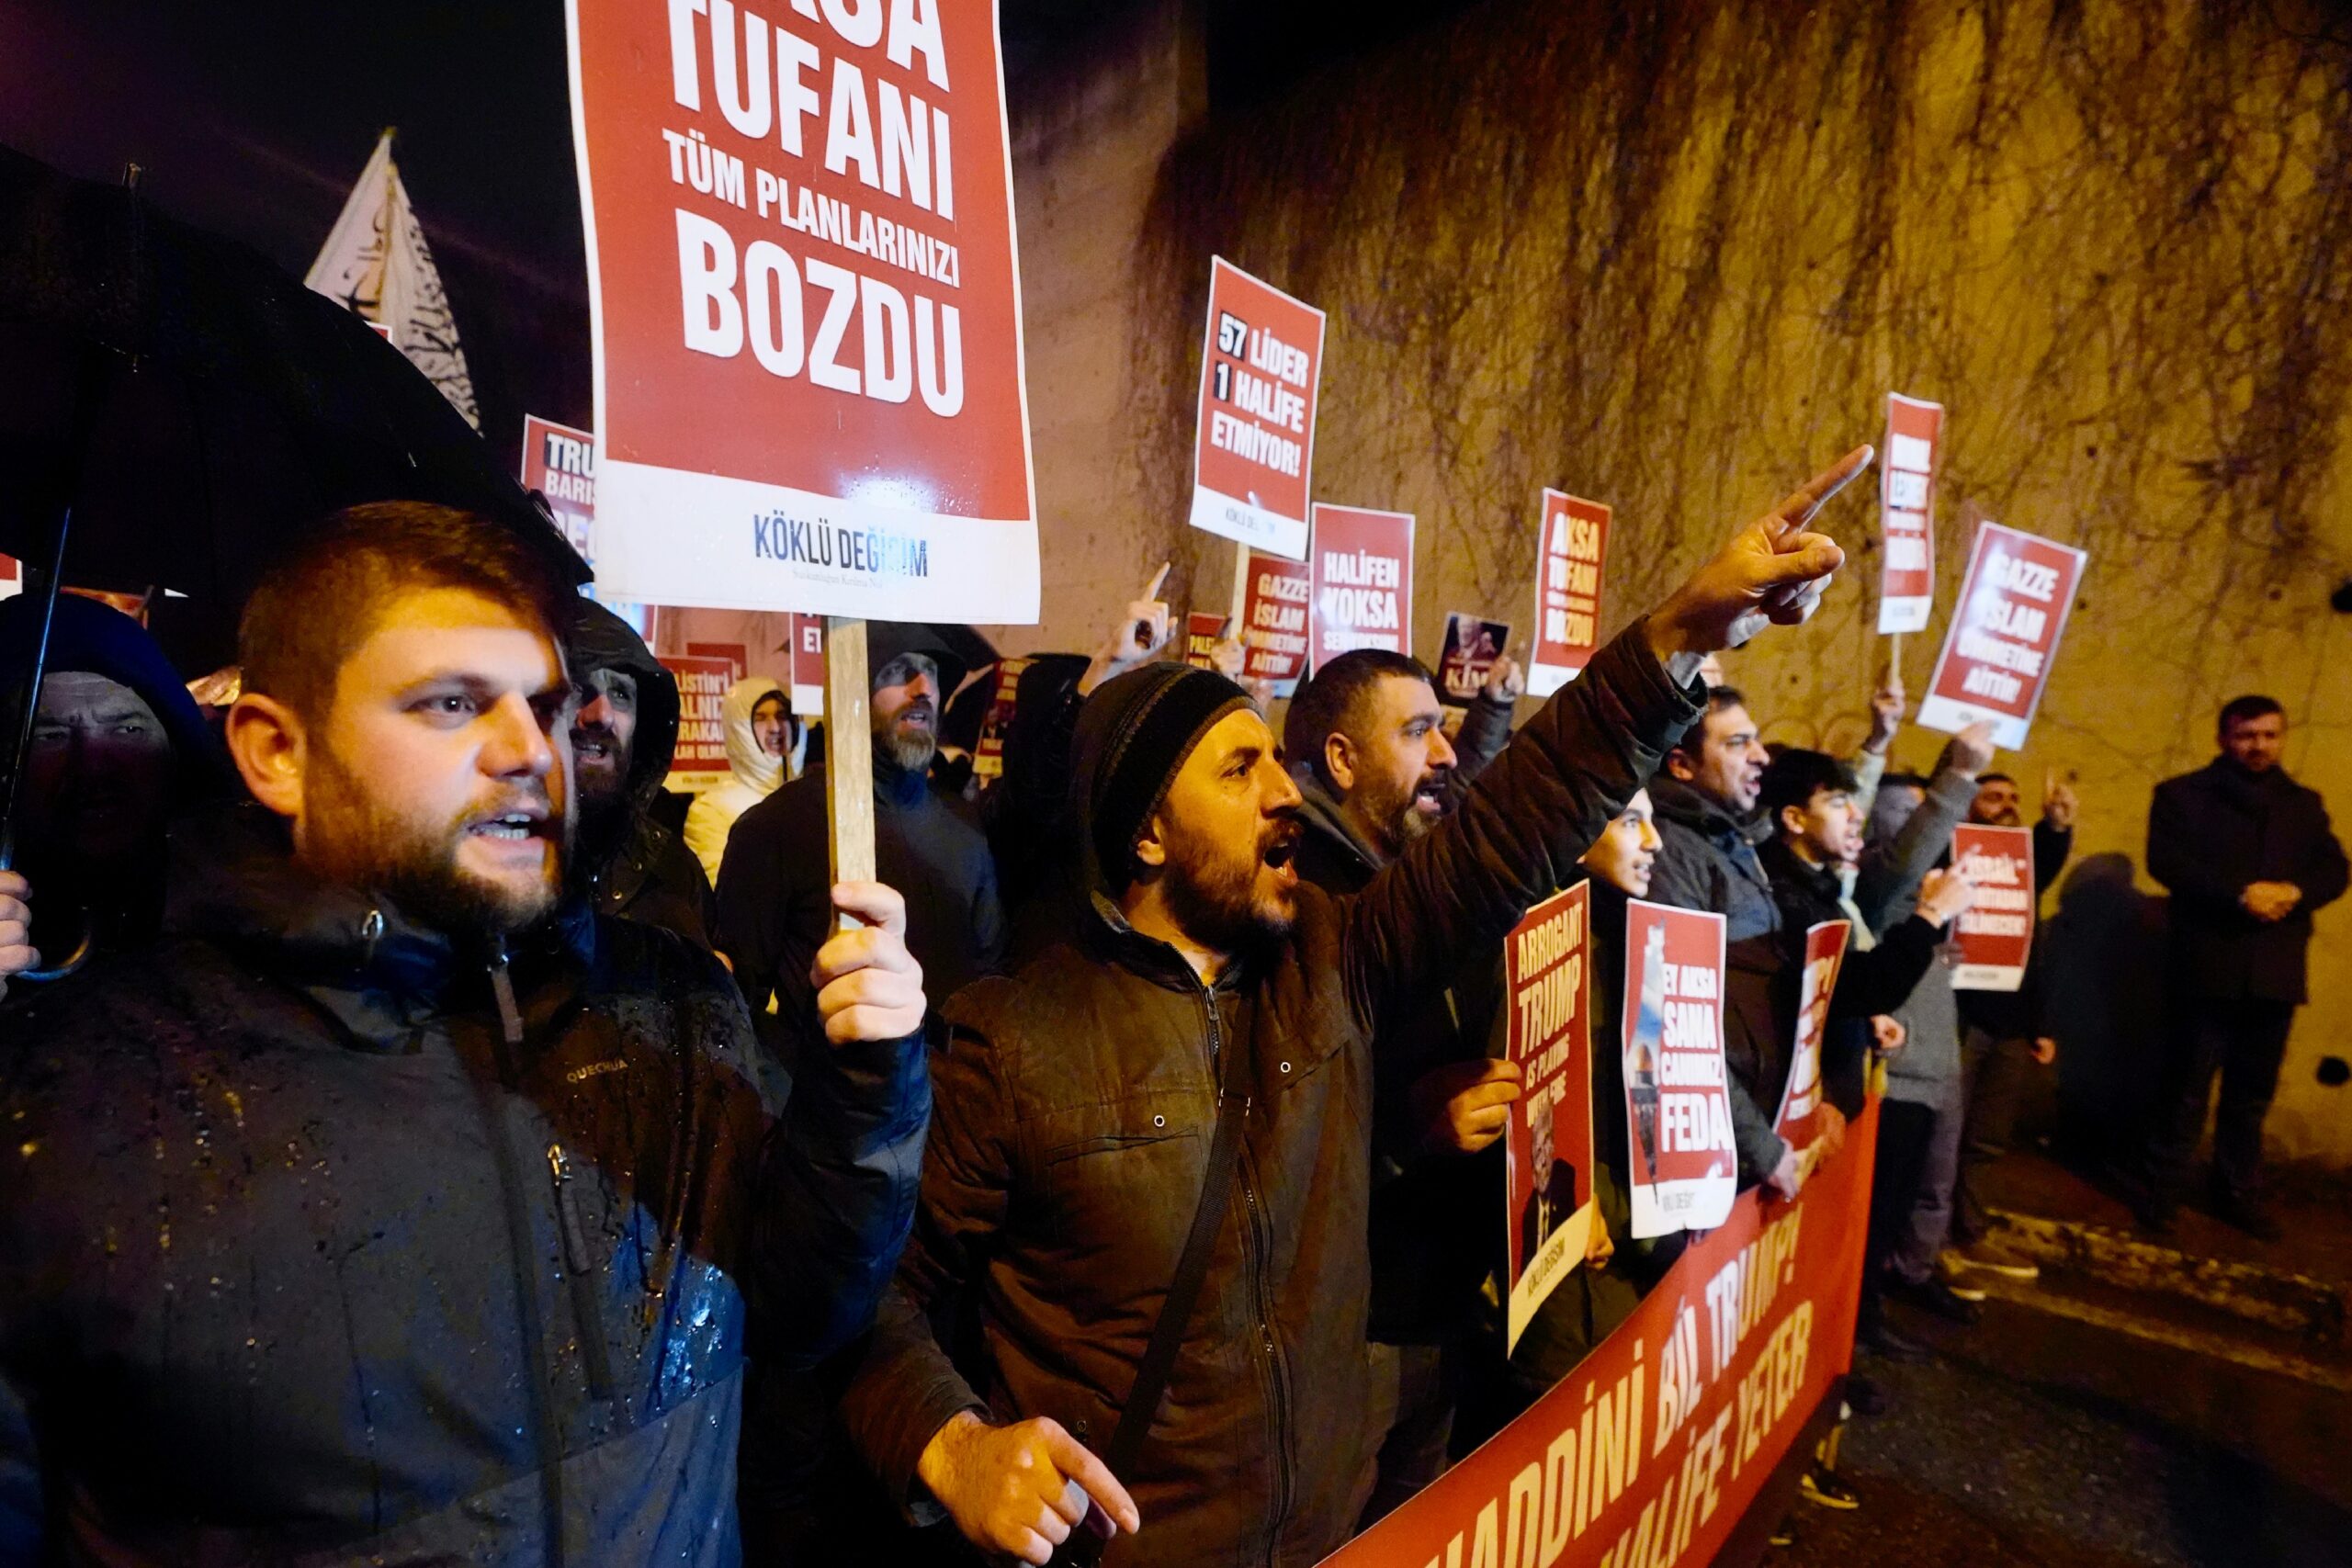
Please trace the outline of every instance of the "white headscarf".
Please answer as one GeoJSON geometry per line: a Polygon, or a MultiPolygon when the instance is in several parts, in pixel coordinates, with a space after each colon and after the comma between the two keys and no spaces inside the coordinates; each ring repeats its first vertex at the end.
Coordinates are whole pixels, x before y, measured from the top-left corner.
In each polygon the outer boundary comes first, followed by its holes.
{"type": "Polygon", "coordinates": [[[759,744],[752,728],[752,713],[759,704],[772,694],[781,699],[790,713],[789,698],[776,681],[755,675],[731,684],[722,699],[722,717],[727,755],[735,778],[762,795],[771,793],[784,781],[785,760],[767,753],[759,744]]]}

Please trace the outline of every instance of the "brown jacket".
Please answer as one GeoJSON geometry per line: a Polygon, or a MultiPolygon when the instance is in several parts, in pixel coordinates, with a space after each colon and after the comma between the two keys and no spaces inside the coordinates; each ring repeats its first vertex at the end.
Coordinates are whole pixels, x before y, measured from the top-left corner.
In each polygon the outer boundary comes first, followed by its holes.
{"type": "Polygon", "coordinates": [[[1105,896],[1076,942],[1050,948],[1013,977],[980,981],[956,998],[933,1064],[936,1102],[914,1235],[842,1412],[854,1442],[896,1496],[922,1517],[913,1470],[929,1438],[956,1412],[980,1407],[1001,1421],[1047,1415],[1095,1447],[1107,1443],[1170,1280],[1204,1178],[1215,1116],[1217,1053],[1247,1049],[1252,1093],[1238,1177],[1202,1295],[1142,1458],[1123,1480],[1137,1500],[1145,1529],[1113,1542],[1106,1563],[1305,1565],[1345,1541],[1368,1491],[1376,1440],[1366,1348],[1373,1021],[1442,981],[1461,954],[1497,944],[1527,907],[1572,876],[1578,855],[1641,785],[1701,708],[1669,682],[1634,628],[1615,641],[1511,743],[1449,820],[1349,898],[1301,885],[1297,923],[1283,944],[1206,991],[1174,950],[1127,929],[1105,896]]]}

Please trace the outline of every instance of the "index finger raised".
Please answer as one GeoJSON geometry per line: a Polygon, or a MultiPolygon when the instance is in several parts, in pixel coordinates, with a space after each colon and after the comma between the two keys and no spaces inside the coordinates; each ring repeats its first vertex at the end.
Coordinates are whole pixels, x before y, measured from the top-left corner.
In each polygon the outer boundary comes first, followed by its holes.
{"type": "Polygon", "coordinates": [[[1875,456],[1874,447],[1866,442],[1849,452],[1791,493],[1775,511],[1773,515],[1782,523],[1784,532],[1800,529],[1808,525],[1825,503],[1870,466],[1875,456]]]}
{"type": "Polygon", "coordinates": [[[1057,1426],[1045,1432],[1048,1457],[1065,1475],[1077,1481],[1121,1529],[1132,1533],[1140,1529],[1139,1510],[1125,1489],[1094,1453],[1057,1426]]]}
{"type": "Polygon", "coordinates": [[[1164,559],[1140,596],[1143,601],[1154,601],[1158,599],[1165,581],[1170,573],[1172,563],[1164,559]]]}

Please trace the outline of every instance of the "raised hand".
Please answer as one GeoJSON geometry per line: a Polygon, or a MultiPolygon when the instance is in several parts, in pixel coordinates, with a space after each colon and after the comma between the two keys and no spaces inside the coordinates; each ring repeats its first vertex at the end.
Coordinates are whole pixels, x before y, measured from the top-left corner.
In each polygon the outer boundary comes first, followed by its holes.
{"type": "Polygon", "coordinates": [[[1812,615],[1832,574],[1845,561],[1842,548],[1810,525],[1826,502],[1869,466],[1875,452],[1866,444],[1854,449],[1735,535],[1647,619],[1647,637],[1660,659],[1698,655],[1742,645],[1770,624],[1797,625],[1812,615]]]}
{"type": "Polygon", "coordinates": [[[831,1044],[903,1040],[921,1032],[926,1008],[921,966],[907,949],[905,904],[898,891],[876,882],[848,882],[835,885],[831,893],[834,908],[862,924],[836,932],[817,951],[810,972],[820,1018],[831,1044]]]}
{"type": "Polygon", "coordinates": [[[1140,598],[1128,602],[1079,683],[1081,695],[1088,694],[1103,682],[1155,658],[1165,649],[1170,635],[1170,607],[1158,597],[1171,567],[1164,561],[1146,586],[1140,598]]]}
{"type": "Polygon", "coordinates": [[[2075,824],[2078,807],[2076,794],[2069,782],[2053,772],[2045,772],[2045,785],[2041,815],[2053,828],[2070,831],[2075,824]]]}
{"type": "Polygon", "coordinates": [[[1871,700],[1871,719],[1870,731],[1862,748],[1875,754],[1883,754],[1898,731],[1906,706],[1906,695],[1898,669],[1891,668],[1871,700]]]}
{"type": "Polygon", "coordinates": [[[967,1410],[950,1419],[928,1443],[918,1461],[917,1475],[968,1540],[982,1550],[1043,1566],[1087,1515],[1089,1499],[1102,1509],[1116,1529],[1137,1531],[1141,1518],[1132,1497],[1096,1456],[1051,1418],[1037,1417],[1002,1427],[988,1425],[967,1410]]]}
{"type": "Polygon", "coordinates": [[[1938,769],[1950,768],[1971,779],[1976,778],[1990,765],[1995,754],[1992,723],[1987,720],[1977,720],[1953,735],[1944,749],[1938,769]]]}
{"type": "Polygon", "coordinates": [[[1482,686],[1482,694],[1491,702],[1515,702],[1525,691],[1524,674],[1518,661],[1507,653],[1495,659],[1482,686]]]}
{"type": "Polygon", "coordinates": [[[1929,871],[1922,882],[1917,902],[1917,912],[1935,926],[1947,927],[1973,902],[1973,884],[1964,873],[1955,868],[1929,871]]]}
{"type": "Polygon", "coordinates": [[[0,998],[6,996],[6,980],[11,976],[37,967],[40,962],[39,952],[30,944],[29,931],[31,917],[28,903],[31,892],[25,876],[13,871],[0,870],[0,998]]]}

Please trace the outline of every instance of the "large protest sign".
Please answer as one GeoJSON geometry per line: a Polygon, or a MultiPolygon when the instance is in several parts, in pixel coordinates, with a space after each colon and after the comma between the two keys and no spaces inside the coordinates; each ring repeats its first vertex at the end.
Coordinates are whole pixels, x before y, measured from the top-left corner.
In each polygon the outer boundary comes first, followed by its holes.
{"type": "Polygon", "coordinates": [[[1508,648],[1511,628],[1509,623],[1494,621],[1459,612],[1450,613],[1438,669],[1442,701],[1459,706],[1479,695],[1489,674],[1508,648]]]}
{"type": "Polygon", "coordinates": [[[1035,661],[1027,657],[1002,660],[989,679],[992,689],[973,752],[972,772],[976,777],[990,782],[1002,775],[1005,741],[1014,712],[1020,677],[1035,661]]]}
{"type": "Polygon", "coordinates": [[[676,743],[665,784],[672,790],[698,792],[723,781],[731,774],[726,753],[722,705],[725,693],[735,678],[735,664],[727,657],[689,655],[663,657],[660,661],[677,678],[680,709],[676,743]]]}
{"type": "Polygon", "coordinates": [[[593,548],[595,511],[595,439],[594,434],[531,415],[525,416],[521,480],[526,489],[539,491],[546,497],[558,526],[573,547],[588,558],[593,548]]]}
{"type": "Polygon", "coordinates": [[[1824,1100],[1823,1043],[1834,992],[1850,937],[1850,922],[1841,919],[1816,923],[1807,929],[1788,1077],[1774,1123],[1781,1139],[1801,1152],[1809,1148],[1816,1134],[1815,1115],[1824,1100]]]}
{"type": "Polygon", "coordinates": [[[1589,1007],[1589,884],[1581,882],[1532,908],[1506,941],[1507,1055],[1522,1069],[1521,1099],[1513,1108],[1506,1141],[1506,1229],[1509,1345],[1513,1348],[1538,1306],[1583,1259],[1595,1224],[1589,1007]]]}
{"type": "Polygon", "coordinates": [[[2028,829],[1962,824],[1954,829],[1952,857],[1955,868],[1966,874],[1976,886],[1970,907],[1956,919],[1954,932],[1961,954],[1951,974],[1953,988],[2014,992],[2021,987],[2033,943],[2037,901],[2031,833],[2028,829]]]}
{"type": "Polygon", "coordinates": [[[1632,1235],[1643,1238],[1718,1224],[1729,1211],[1736,1188],[1736,1156],[1723,1047],[1722,994],[1725,958],[1725,919],[1718,913],[1679,909],[1634,898],[1628,903],[1622,1043],[1628,1128],[1632,1235]]]}
{"type": "Polygon", "coordinates": [[[1324,1561],[1327,1568],[1534,1568],[1570,1563],[1611,1568],[1698,1568],[1713,1562],[1850,1365],[1870,1197],[1875,1109],[1790,1203],[1766,1202],[1760,1191],[1741,1196],[1721,1226],[1695,1239],[1624,1323],[1532,1407],[1401,1506],[1324,1561]]]}
{"type": "Polygon", "coordinates": [[[600,581],[615,595],[662,604],[931,621],[1034,622],[1038,574],[1008,149],[994,6],[715,0],[568,0],[571,81],[588,259],[599,462],[595,552],[600,581]]]}
{"type": "Polygon", "coordinates": [[[1187,613],[1184,658],[1187,664],[1203,669],[1215,669],[1215,649],[1224,637],[1227,617],[1220,613],[1193,610],[1187,613]]]}
{"type": "Polygon", "coordinates": [[[1881,523],[1882,556],[1878,630],[1882,633],[1905,633],[1924,630],[1932,613],[1934,582],[1933,515],[1935,476],[1944,412],[1940,405],[1889,393],[1885,454],[1882,465],[1881,523]]]}
{"type": "Polygon", "coordinates": [[[1212,268],[1193,468],[1192,525],[1295,561],[1307,552],[1311,471],[1317,397],[1325,320],[1323,313],[1215,256],[1212,268]]]}
{"type": "Polygon", "coordinates": [[[1548,489],[1543,491],[1541,541],[1537,558],[1536,636],[1527,674],[1528,695],[1547,697],[1578,675],[1598,647],[1603,560],[1611,517],[1611,507],[1548,489]]]}
{"type": "Polygon", "coordinates": [[[1243,604],[1244,677],[1272,681],[1278,696],[1289,696],[1305,671],[1310,635],[1309,623],[1312,603],[1312,571],[1307,562],[1290,560],[1252,550],[1246,558],[1247,587],[1243,604]]]}
{"type": "Polygon", "coordinates": [[[1993,722],[1995,744],[2012,750],[2024,747],[2086,558],[2086,552],[1987,521],[1978,530],[1961,592],[1917,722],[1924,727],[1954,733],[1981,719],[1993,722]]]}
{"type": "Polygon", "coordinates": [[[741,642],[726,642],[701,640],[688,640],[684,651],[695,657],[724,660],[730,665],[730,682],[741,682],[750,673],[747,646],[741,642]]]}
{"type": "Polygon", "coordinates": [[[1332,656],[1356,649],[1370,648],[1408,654],[1411,652],[1411,580],[1415,520],[1413,514],[1318,503],[1312,506],[1312,565],[1314,612],[1310,625],[1309,669],[1319,669],[1332,656]]]}

